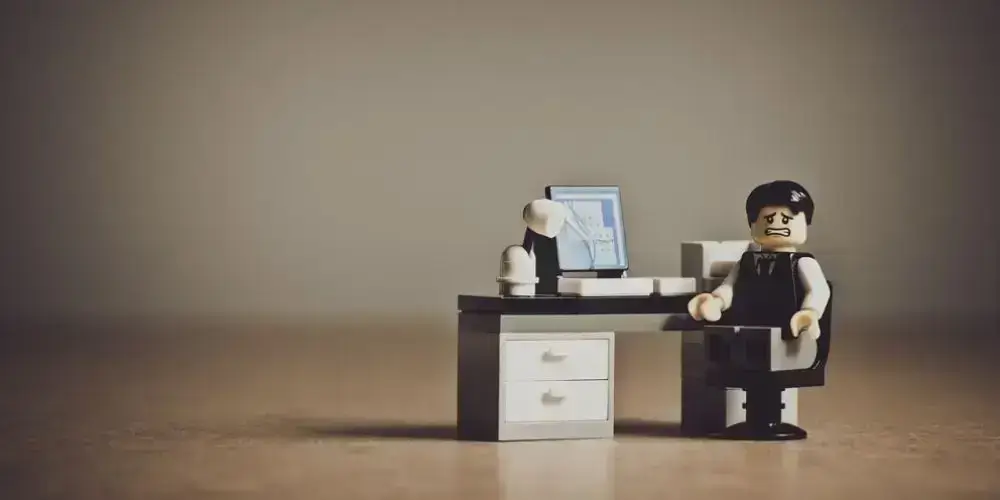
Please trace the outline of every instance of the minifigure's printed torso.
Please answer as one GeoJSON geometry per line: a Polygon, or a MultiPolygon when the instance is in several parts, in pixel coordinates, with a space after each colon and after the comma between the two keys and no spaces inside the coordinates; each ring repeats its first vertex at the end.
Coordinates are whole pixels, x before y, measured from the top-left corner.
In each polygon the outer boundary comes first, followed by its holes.
{"type": "Polygon", "coordinates": [[[800,252],[749,251],[744,253],[739,263],[738,272],[733,289],[732,307],[724,313],[722,320],[724,324],[747,326],[771,326],[789,330],[789,320],[801,308],[806,289],[798,268],[799,260],[805,257],[813,257],[810,253],[800,252]]]}

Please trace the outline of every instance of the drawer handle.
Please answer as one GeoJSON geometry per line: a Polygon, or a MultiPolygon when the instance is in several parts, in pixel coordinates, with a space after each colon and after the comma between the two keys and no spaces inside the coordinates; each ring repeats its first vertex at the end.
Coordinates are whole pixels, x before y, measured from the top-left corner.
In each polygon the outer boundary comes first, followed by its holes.
{"type": "Polygon", "coordinates": [[[544,392],[541,397],[543,404],[557,404],[562,402],[565,398],[565,396],[558,396],[554,394],[551,390],[544,392]]]}
{"type": "Polygon", "coordinates": [[[542,360],[544,361],[555,362],[564,360],[568,356],[567,354],[557,353],[553,352],[551,349],[546,351],[542,354],[542,360]]]}

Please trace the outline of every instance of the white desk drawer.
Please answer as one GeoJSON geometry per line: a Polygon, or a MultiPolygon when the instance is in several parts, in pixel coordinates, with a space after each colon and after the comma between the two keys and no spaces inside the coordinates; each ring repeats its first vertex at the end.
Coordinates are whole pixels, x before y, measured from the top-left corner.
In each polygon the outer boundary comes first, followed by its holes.
{"type": "Polygon", "coordinates": [[[555,422],[578,421],[604,421],[609,419],[609,382],[605,380],[586,380],[582,381],[532,381],[510,382],[504,384],[505,422],[555,422]]]}
{"type": "Polygon", "coordinates": [[[609,341],[605,339],[582,339],[578,340],[522,340],[508,341],[503,344],[504,354],[504,381],[584,380],[600,380],[609,378],[609,341]]]}

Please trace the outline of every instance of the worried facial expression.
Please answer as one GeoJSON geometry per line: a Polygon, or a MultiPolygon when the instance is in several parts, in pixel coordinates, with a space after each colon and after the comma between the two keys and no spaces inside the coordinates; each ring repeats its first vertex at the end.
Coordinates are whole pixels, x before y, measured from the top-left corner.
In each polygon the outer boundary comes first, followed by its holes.
{"type": "Polygon", "coordinates": [[[788,207],[780,206],[766,206],[760,212],[756,220],[751,226],[751,233],[753,240],[765,250],[793,250],[797,246],[805,243],[807,236],[807,227],[806,216],[804,212],[796,214],[788,207]]]}

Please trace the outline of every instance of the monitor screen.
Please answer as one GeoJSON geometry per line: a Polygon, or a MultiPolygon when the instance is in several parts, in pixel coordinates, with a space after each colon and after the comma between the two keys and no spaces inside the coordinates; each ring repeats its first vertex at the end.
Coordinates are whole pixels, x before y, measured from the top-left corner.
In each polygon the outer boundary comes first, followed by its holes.
{"type": "Polygon", "coordinates": [[[620,188],[616,186],[548,186],[546,190],[546,198],[562,204],[568,208],[569,214],[566,223],[556,238],[557,250],[561,271],[579,271],[628,270],[628,260],[621,203],[620,188]]]}

